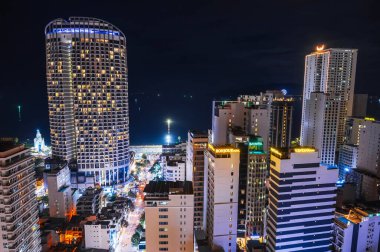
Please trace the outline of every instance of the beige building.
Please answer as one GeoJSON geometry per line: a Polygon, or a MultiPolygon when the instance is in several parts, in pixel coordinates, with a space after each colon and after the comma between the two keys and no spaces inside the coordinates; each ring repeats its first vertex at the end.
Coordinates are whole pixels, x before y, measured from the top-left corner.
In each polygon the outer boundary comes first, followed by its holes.
{"type": "Polygon", "coordinates": [[[203,227],[204,186],[204,153],[207,148],[208,136],[207,132],[189,131],[188,134],[188,138],[186,156],[186,180],[193,182],[194,196],[194,229],[202,229],[203,227]]]}
{"type": "Polygon", "coordinates": [[[71,190],[70,174],[70,170],[67,164],[68,163],[64,161],[56,164],[52,169],[44,171],[44,179],[48,189],[49,201],[49,213],[50,217],[57,218],[65,218],[69,221],[75,213],[75,209],[76,201],[79,196],[77,190],[71,190]]]}
{"type": "Polygon", "coordinates": [[[204,212],[205,228],[209,243],[215,248],[222,248],[227,252],[236,252],[237,227],[238,207],[239,169],[240,150],[227,145],[221,146],[215,146],[209,143],[205,158],[205,186],[204,206],[206,209],[204,212]]]}
{"type": "Polygon", "coordinates": [[[188,181],[178,181],[174,182],[164,181],[151,181],[146,186],[144,192],[146,227],[146,251],[171,251],[175,252],[184,251],[194,251],[193,219],[194,211],[194,199],[192,182],[188,181]]]}
{"type": "Polygon", "coordinates": [[[0,251],[5,252],[17,252],[21,251],[36,252],[41,251],[39,226],[38,221],[38,213],[36,195],[36,184],[34,166],[34,160],[30,153],[30,149],[25,148],[23,144],[16,144],[13,139],[0,139],[0,203],[0,251]]]}

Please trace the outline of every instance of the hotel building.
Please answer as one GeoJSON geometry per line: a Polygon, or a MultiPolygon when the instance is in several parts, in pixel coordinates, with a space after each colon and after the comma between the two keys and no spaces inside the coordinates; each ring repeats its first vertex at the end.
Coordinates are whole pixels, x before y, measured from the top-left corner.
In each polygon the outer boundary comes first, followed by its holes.
{"type": "Polygon", "coordinates": [[[207,148],[208,136],[206,132],[201,132],[192,130],[188,132],[188,138],[186,156],[186,181],[193,181],[194,199],[194,229],[203,229],[203,222],[204,190],[204,153],[207,148]]]}
{"type": "Polygon", "coordinates": [[[325,49],[319,46],[316,51],[306,56],[305,61],[305,68],[301,133],[301,146],[315,146],[321,152],[321,162],[330,165],[335,164],[335,153],[337,149],[344,141],[346,118],[352,116],[357,56],[357,49],[339,49],[335,48],[329,49],[325,49]],[[317,113],[323,121],[314,125],[309,121],[313,113],[317,113]],[[312,93],[322,93],[326,96],[318,98],[318,102],[314,102],[312,93]],[[319,140],[319,144],[313,144],[310,136],[314,134],[319,140]],[[325,107],[322,111],[317,111],[315,105],[325,107]],[[313,128],[318,126],[318,129],[313,128]]]}
{"type": "Polygon", "coordinates": [[[146,226],[145,237],[146,235],[146,251],[194,251],[194,235],[193,231],[194,211],[194,200],[192,182],[188,181],[178,181],[174,182],[164,181],[151,181],[146,186],[144,190],[144,195],[146,226]]]}
{"type": "Polygon", "coordinates": [[[303,147],[299,148],[271,148],[270,165],[270,181],[267,229],[268,238],[267,247],[268,251],[272,252],[277,251],[330,251],[336,198],[336,182],[338,178],[338,169],[321,166],[318,151],[310,147],[303,147]]]}
{"type": "Polygon", "coordinates": [[[205,192],[204,205],[206,208],[204,211],[205,228],[209,243],[214,249],[221,248],[228,252],[236,252],[238,205],[239,169],[240,150],[229,145],[219,146],[209,144],[205,156],[205,185],[205,192]]]}
{"type": "Polygon", "coordinates": [[[26,149],[24,145],[15,143],[14,139],[1,139],[0,142],[0,207],[0,251],[5,252],[17,252],[21,251],[38,252],[42,250],[40,236],[39,224],[36,194],[36,183],[34,167],[34,159],[31,155],[30,149],[26,149]]]}
{"type": "Polygon", "coordinates": [[[128,76],[126,52],[126,39],[123,33],[116,27],[109,23],[99,19],[83,17],[70,17],[69,20],[59,19],[54,20],[45,27],[46,47],[46,53],[47,83],[51,140],[53,157],[59,158],[67,161],[76,160],[79,171],[95,177],[96,183],[104,185],[111,185],[124,182],[127,174],[129,163],[129,151],[128,86],[128,76]]]}

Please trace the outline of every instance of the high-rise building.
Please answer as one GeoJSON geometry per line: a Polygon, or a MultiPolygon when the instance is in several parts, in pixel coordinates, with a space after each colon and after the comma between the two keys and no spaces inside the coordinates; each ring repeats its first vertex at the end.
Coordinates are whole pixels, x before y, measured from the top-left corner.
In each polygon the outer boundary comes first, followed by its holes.
{"type": "Polygon", "coordinates": [[[362,127],[360,129],[359,136],[358,159],[357,164],[358,168],[366,171],[380,178],[380,121],[376,121],[373,119],[368,118],[362,123],[362,127]]]}
{"type": "Polygon", "coordinates": [[[194,229],[203,229],[203,217],[204,195],[204,153],[207,148],[208,138],[207,132],[201,132],[192,130],[188,132],[188,138],[186,156],[186,181],[193,181],[194,199],[194,229]]]}
{"type": "Polygon", "coordinates": [[[348,117],[346,121],[345,132],[344,144],[350,144],[357,145],[359,144],[360,136],[360,129],[364,126],[362,126],[365,119],[360,117],[348,117]]]}
{"type": "Polygon", "coordinates": [[[331,168],[321,166],[318,151],[310,147],[301,147],[299,148],[271,148],[270,165],[270,180],[268,216],[267,225],[267,231],[268,237],[267,248],[269,252],[280,251],[330,251],[336,198],[336,182],[338,178],[338,171],[335,167],[331,168]]]}
{"type": "Polygon", "coordinates": [[[261,136],[264,141],[264,150],[267,151],[270,146],[286,147],[290,145],[292,126],[292,117],[294,106],[294,99],[287,97],[280,91],[275,90],[273,91],[267,91],[258,95],[245,95],[241,96],[235,101],[213,101],[212,130],[212,138],[211,142],[218,145],[229,144],[228,135],[232,128],[239,128],[248,135],[252,135],[261,136]]]}
{"type": "Polygon", "coordinates": [[[204,212],[205,228],[209,243],[215,248],[221,248],[228,252],[236,251],[237,230],[238,202],[239,174],[239,166],[240,150],[231,146],[226,145],[222,146],[217,146],[209,143],[205,156],[205,184],[208,184],[205,188],[204,205],[207,208],[204,212]]]}
{"type": "Polygon", "coordinates": [[[174,182],[164,181],[151,181],[146,186],[144,190],[145,213],[146,227],[146,251],[194,251],[194,246],[193,221],[194,207],[193,202],[194,202],[192,182],[188,181],[178,181],[174,182]]]}
{"type": "Polygon", "coordinates": [[[352,115],[354,94],[357,54],[357,49],[325,49],[322,47],[317,47],[317,51],[306,56],[305,65],[302,118],[301,131],[301,145],[306,146],[315,146],[321,153],[321,162],[331,165],[335,163],[335,152],[339,146],[343,143],[344,139],[345,124],[347,117],[352,115]],[[314,109],[306,104],[313,101],[312,93],[321,92],[326,94],[325,107],[323,114],[323,130],[322,135],[318,138],[323,138],[322,145],[312,145],[307,135],[311,135],[310,130],[315,131],[307,119],[308,109],[314,109]]]}
{"type": "Polygon", "coordinates": [[[355,94],[354,97],[353,111],[352,116],[357,117],[366,117],[367,115],[367,114],[368,94],[355,94]]]}
{"type": "Polygon", "coordinates": [[[351,174],[352,170],[357,168],[358,149],[358,145],[346,144],[342,144],[339,150],[338,169],[339,167],[339,181],[344,182],[342,181],[347,181],[352,182],[352,180],[348,178],[348,180],[345,178],[351,174]]]}
{"type": "Polygon", "coordinates": [[[271,120],[270,143],[269,143],[271,147],[290,147],[291,141],[292,124],[293,118],[293,114],[294,100],[291,98],[281,98],[277,99],[274,99],[271,104],[271,120]]]}
{"type": "Polygon", "coordinates": [[[79,195],[75,191],[73,192],[71,188],[70,175],[70,170],[68,166],[66,161],[62,161],[56,164],[52,169],[44,171],[44,180],[47,185],[48,190],[49,208],[49,216],[55,218],[64,218],[70,220],[72,216],[76,213],[76,199],[75,195],[79,195]]]}
{"type": "Polygon", "coordinates": [[[75,158],[79,170],[95,176],[96,182],[103,185],[110,185],[124,182],[126,177],[129,164],[129,154],[128,150],[129,142],[128,95],[128,77],[126,53],[126,39],[123,33],[114,25],[99,19],[83,17],[72,17],[68,20],[57,19],[49,23],[45,28],[47,80],[52,156],[69,161],[75,158]]]}
{"type": "Polygon", "coordinates": [[[370,209],[352,208],[347,215],[336,217],[334,222],[335,222],[334,228],[333,239],[334,251],[340,252],[353,251],[379,251],[380,233],[380,227],[379,225],[380,221],[379,212],[369,208],[370,209]]]}
{"type": "Polygon", "coordinates": [[[266,192],[267,164],[267,154],[263,148],[263,139],[260,137],[251,137],[248,146],[248,162],[247,177],[246,200],[246,233],[248,237],[254,238],[263,237],[264,235],[264,224],[265,220],[264,216],[266,205],[266,201],[267,197],[266,192]]]}
{"type": "Polygon", "coordinates": [[[357,185],[358,189],[357,193],[360,198],[364,200],[371,201],[380,199],[380,147],[380,122],[375,120],[374,118],[365,118],[365,119],[360,126],[358,136],[359,141],[357,155],[357,169],[353,170],[354,172],[352,180],[357,185]]]}
{"type": "Polygon", "coordinates": [[[42,250],[40,243],[40,234],[38,220],[38,214],[36,194],[36,183],[34,167],[34,160],[30,152],[24,145],[16,144],[13,139],[0,139],[0,192],[0,223],[1,227],[0,232],[0,251],[5,252],[27,251],[34,252],[38,252],[42,250]]]}

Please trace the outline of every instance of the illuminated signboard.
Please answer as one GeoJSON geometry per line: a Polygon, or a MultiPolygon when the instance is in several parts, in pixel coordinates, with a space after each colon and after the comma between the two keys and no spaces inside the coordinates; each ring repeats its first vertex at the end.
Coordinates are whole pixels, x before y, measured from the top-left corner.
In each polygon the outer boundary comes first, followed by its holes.
{"type": "Polygon", "coordinates": [[[272,147],[271,149],[270,147],[270,151],[275,154],[279,155],[281,158],[282,154],[282,153],[276,149],[272,147]]]}
{"type": "Polygon", "coordinates": [[[106,34],[111,35],[120,36],[120,32],[109,30],[100,29],[84,28],[56,28],[47,34],[56,33],[82,33],[101,34],[106,34]]]}
{"type": "Polygon", "coordinates": [[[248,147],[249,154],[256,154],[263,153],[263,142],[261,141],[252,141],[254,142],[249,142],[248,147]]]}
{"type": "Polygon", "coordinates": [[[240,151],[239,149],[230,147],[215,147],[211,144],[208,144],[208,148],[217,154],[228,153],[239,153],[240,151]]]}
{"type": "Polygon", "coordinates": [[[317,151],[313,148],[296,148],[295,147],[294,152],[299,153],[309,153],[317,151]]]}
{"type": "Polygon", "coordinates": [[[375,118],[371,117],[365,117],[364,119],[367,121],[375,121],[375,118]]]}

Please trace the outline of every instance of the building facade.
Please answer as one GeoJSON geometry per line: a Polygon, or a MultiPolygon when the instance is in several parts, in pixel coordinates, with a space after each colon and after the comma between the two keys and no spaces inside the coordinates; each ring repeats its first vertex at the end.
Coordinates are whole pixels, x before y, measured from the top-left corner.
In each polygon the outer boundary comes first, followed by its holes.
{"type": "Polygon", "coordinates": [[[357,167],[358,151],[358,145],[344,144],[340,146],[339,153],[338,165],[339,171],[339,181],[346,181],[353,182],[351,181],[350,180],[350,174],[352,173],[352,169],[356,169],[357,167]]]}
{"type": "Polygon", "coordinates": [[[367,209],[353,208],[347,215],[336,217],[334,220],[334,225],[333,242],[335,251],[340,252],[353,251],[357,252],[362,251],[379,251],[380,227],[380,221],[379,212],[375,212],[371,209],[367,209]]]}
{"type": "Polygon", "coordinates": [[[49,216],[55,218],[64,218],[69,221],[76,212],[76,196],[75,192],[71,188],[71,183],[70,170],[65,160],[63,162],[54,169],[44,171],[44,180],[47,185],[48,190],[49,208],[49,216]]]}
{"type": "Polygon", "coordinates": [[[42,249],[41,245],[36,194],[36,183],[34,167],[34,160],[30,152],[24,145],[14,143],[13,139],[2,139],[0,142],[0,177],[1,181],[0,186],[1,193],[0,198],[0,223],[1,227],[0,234],[0,251],[7,252],[14,252],[23,251],[38,252],[42,249]]]}
{"type": "Polygon", "coordinates": [[[208,138],[207,132],[201,132],[192,130],[188,132],[188,138],[186,156],[186,181],[193,181],[194,199],[194,229],[203,229],[203,221],[204,191],[204,153],[207,148],[208,138]]]}
{"type": "Polygon", "coordinates": [[[269,252],[280,251],[330,251],[333,226],[333,222],[336,200],[336,183],[338,176],[338,170],[335,168],[329,168],[320,165],[320,158],[316,149],[309,147],[303,147],[301,148],[272,148],[270,158],[269,203],[268,210],[267,231],[268,237],[267,248],[269,252]]]}
{"type": "Polygon", "coordinates": [[[103,185],[111,185],[124,182],[127,174],[129,163],[129,154],[128,150],[129,142],[128,95],[128,75],[126,53],[126,38],[120,30],[111,24],[99,19],[80,17],[72,17],[67,20],[57,19],[49,23],[45,28],[47,80],[51,144],[52,144],[52,156],[69,161],[75,159],[77,163],[79,170],[95,176],[96,182],[103,185]]]}
{"type": "Polygon", "coordinates": [[[267,197],[266,189],[267,169],[267,154],[264,150],[263,145],[264,147],[263,139],[260,137],[250,138],[248,149],[248,161],[246,197],[246,235],[252,239],[256,239],[264,236],[264,231],[265,213],[267,197]]]}
{"type": "Polygon", "coordinates": [[[114,248],[114,242],[115,242],[112,238],[113,225],[108,221],[89,221],[84,225],[85,241],[85,247],[88,249],[96,249],[109,250],[113,248],[114,248]]]}
{"type": "Polygon", "coordinates": [[[271,147],[290,147],[291,141],[292,124],[293,120],[294,100],[291,98],[279,98],[272,101],[271,106],[271,121],[270,144],[271,147]]]}
{"type": "Polygon", "coordinates": [[[145,218],[146,222],[146,251],[194,251],[193,217],[194,211],[194,202],[192,182],[188,181],[178,181],[174,182],[160,181],[150,181],[144,189],[145,218]]]}
{"type": "Polygon", "coordinates": [[[330,165],[335,164],[335,153],[338,147],[344,142],[345,124],[347,117],[352,116],[357,56],[357,49],[326,49],[318,46],[316,51],[306,56],[305,61],[304,89],[303,94],[303,102],[301,132],[301,146],[315,146],[321,153],[321,162],[330,165]],[[313,99],[310,95],[314,92],[321,92],[326,94],[325,108],[323,115],[323,135],[318,137],[323,138],[322,146],[313,145],[308,141],[306,136],[311,134],[307,131],[314,129],[309,124],[307,117],[309,106],[307,106],[307,102],[313,99]]]}
{"type": "Polygon", "coordinates": [[[208,148],[205,155],[205,185],[205,190],[204,205],[206,208],[204,211],[205,228],[209,243],[214,249],[221,248],[228,252],[236,251],[237,230],[238,204],[239,172],[240,149],[229,146],[216,146],[208,143],[208,148]]]}

